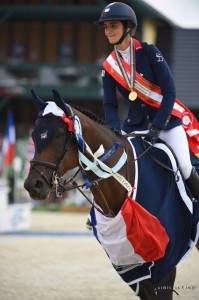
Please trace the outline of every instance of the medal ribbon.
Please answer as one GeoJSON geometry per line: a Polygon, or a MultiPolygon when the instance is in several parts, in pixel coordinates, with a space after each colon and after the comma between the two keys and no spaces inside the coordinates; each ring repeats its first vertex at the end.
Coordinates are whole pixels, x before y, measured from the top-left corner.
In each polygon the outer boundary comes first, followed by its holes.
{"type": "Polygon", "coordinates": [[[130,79],[129,81],[129,77],[124,67],[123,66],[119,53],[119,52],[116,46],[114,46],[114,50],[116,55],[116,59],[119,66],[121,72],[130,90],[133,91],[133,89],[135,81],[135,51],[133,39],[131,39],[130,46],[130,79]]]}

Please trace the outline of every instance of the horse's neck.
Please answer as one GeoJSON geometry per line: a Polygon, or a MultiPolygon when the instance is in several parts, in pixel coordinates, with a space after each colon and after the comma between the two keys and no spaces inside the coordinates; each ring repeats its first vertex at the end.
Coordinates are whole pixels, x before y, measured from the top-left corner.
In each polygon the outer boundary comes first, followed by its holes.
{"type": "MultiPolygon", "coordinates": [[[[101,133],[98,133],[98,141],[97,148],[95,145],[95,151],[99,150],[100,146],[104,146],[105,154],[109,152],[113,154],[107,154],[107,159],[103,162],[106,166],[114,171],[114,167],[119,166],[116,173],[120,174],[123,178],[130,182],[130,189],[131,191],[131,186],[134,182],[134,163],[129,163],[133,161],[133,156],[131,148],[127,140],[119,136],[113,135],[109,133],[109,135],[101,136],[101,133]],[[114,151],[111,150],[114,148],[114,143],[119,141],[122,144],[114,151]],[[127,160],[123,162],[124,153],[127,155],[127,160]]],[[[103,166],[99,166],[99,173],[94,173],[90,171],[87,172],[88,178],[92,181],[94,180],[95,184],[91,186],[91,191],[94,197],[96,203],[101,207],[103,211],[107,214],[112,211],[116,214],[118,213],[125,199],[128,192],[122,183],[118,180],[112,175],[108,178],[103,178],[103,166]],[[102,173],[101,178],[99,177],[102,173]]],[[[95,139],[90,136],[90,141],[87,140],[88,146],[92,148],[93,142],[95,139]]],[[[108,172],[105,167],[104,176],[108,172]]],[[[98,166],[95,167],[98,168],[98,166]]]]}

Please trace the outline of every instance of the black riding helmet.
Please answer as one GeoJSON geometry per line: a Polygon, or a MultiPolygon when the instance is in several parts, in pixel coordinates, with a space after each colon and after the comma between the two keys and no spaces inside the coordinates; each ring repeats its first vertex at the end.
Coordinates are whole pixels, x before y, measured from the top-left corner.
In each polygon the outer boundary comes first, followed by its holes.
{"type": "Polygon", "coordinates": [[[121,21],[123,22],[125,26],[125,30],[122,36],[118,42],[116,44],[120,44],[128,34],[133,35],[135,33],[137,25],[137,19],[134,11],[131,7],[124,3],[120,2],[114,2],[107,5],[102,12],[102,13],[99,20],[94,23],[95,24],[102,24],[106,21],[115,21],[113,20],[121,21]],[[130,28],[130,30],[129,31],[126,29],[130,28]]]}

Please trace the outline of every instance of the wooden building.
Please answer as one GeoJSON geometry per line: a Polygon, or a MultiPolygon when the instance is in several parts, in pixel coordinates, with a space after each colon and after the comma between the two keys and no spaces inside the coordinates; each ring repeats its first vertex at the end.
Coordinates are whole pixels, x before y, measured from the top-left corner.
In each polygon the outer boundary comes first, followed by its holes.
{"type": "MultiPolygon", "coordinates": [[[[96,26],[92,23],[98,19],[103,8],[112,1],[100,0],[1,0],[0,13],[0,132],[4,130],[6,112],[11,106],[14,112],[18,138],[28,133],[28,129],[33,123],[37,113],[31,101],[30,91],[33,87],[40,97],[50,100],[52,96],[51,89],[56,88],[66,100],[73,105],[78,104],[94,111],[102,116],[101,64],[112,48],[105,39],[102,26],[96,26]]],[[[176,84],[177,92],[179,99],[198,114],[199,108],[199,103],[198,99],[199,89],[198,79],[199,75],[199,22],[190,27],[186,18],[185,26],[175,22],[175,15],[169,17],[161,11],[163,1],[138,0],[130,1],[122,1],[132,6],[137,14],[138,22],[138,29],[136,37],[158,46],[167,60],[173,73],[176,84]]],[[[178,7],[178,13],[184,5],[184,0],[178,7]]],[[[189,6],[185,9],[190,9],[194,0],[189,0],[189,6]]],[[[166,2],[172,2],[172,8],[176,4],[171,1],[166,2]]],[[[189,20],[192,17],[189,12],[189,20]]]]}

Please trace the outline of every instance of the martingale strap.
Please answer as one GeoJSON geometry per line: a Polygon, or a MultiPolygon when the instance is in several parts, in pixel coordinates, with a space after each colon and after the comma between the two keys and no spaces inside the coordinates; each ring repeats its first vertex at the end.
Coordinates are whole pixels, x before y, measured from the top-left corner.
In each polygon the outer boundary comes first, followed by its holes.
{"type": "Polygon", "coordinates": [[[105,153],[103,145],[102,144],[94,154],[91,149],[85,141],[82,135],[82,129],[81,122],[78,116],[74,115],[73,117],[74,131],[75,138],[78,146],[79,165],[81,166],[84,171],[91,171],[96,174],[100,178],[104,178],[102,179],[108,178],[112,176],[128,191],[128,195],[130,195],[132,190],[131,184],[121,175],[117,173],[120,170],[127,160],[127,154],[124,150],[119,160],[113,168],[108,167],[103,161],[107,159],[116,151],[120,144],[119,142],[115,142],[111,148],[105,153]],[[89,160],[84,154],[86,152],[92,156],[93,161],[89,160]]]}
{"type": "Polygon", "coordinates": [[[119,160],[113,168],[108,167],[108,166],[101,161],[97,156],[101,155],[101,151],[99,151],[100,147],[97,151],[97,152],[93,153],[89,146],[86,143],[86,149],[91,156],[92,156],[94,160],[93,162],[88,159],[83,153],[79,151],[79,163],[81,166],[85,171],[89,171],[89,170],[95,173],[98,177],[103,178],[108,178],[112,176],[113,177],[127,190],[129,195],[131,194],[132,188],[131,184],[121,175],[117,173],[125,163],[127,159],[127,155],[125,151],[124,150],[119,160]],[[86,165],[86,169],[82,164],[82,163],[86,165]]]}

